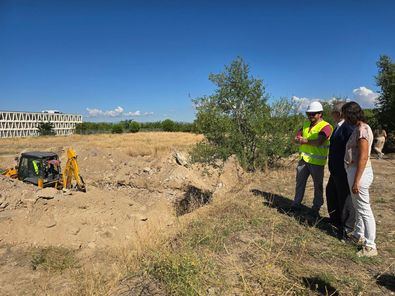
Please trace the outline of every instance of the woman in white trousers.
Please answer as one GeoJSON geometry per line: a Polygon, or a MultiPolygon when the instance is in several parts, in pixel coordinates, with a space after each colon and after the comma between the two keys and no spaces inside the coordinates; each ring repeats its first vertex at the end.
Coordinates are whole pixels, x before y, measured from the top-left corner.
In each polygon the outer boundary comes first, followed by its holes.
{"type": "Polygon", "coordinates": [[[342,112],[347,122],[356,126],[346,145],[345,162],[345,166],[349,185],[356,216],[354,231],[351,235],[351,240],[357,244],[362,245],[362,249],[356,253],[360,257],[364,256],[369,257],[377,256],[377,250],[375,242],[376,232],[376,224],[370,203],[369,188],[373,180],[373,172],[370,160],[371,147],[373,142],[373,134],[371,128],[366,122],[362,108],[355,102],[348,102],[342,108],[342,112]]]}

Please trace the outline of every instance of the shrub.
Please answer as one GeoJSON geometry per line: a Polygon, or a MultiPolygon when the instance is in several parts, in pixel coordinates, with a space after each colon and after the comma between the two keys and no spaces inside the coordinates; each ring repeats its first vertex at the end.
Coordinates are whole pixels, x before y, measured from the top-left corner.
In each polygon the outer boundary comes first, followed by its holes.
{"type": "Polygon", "coordinates": [[[38,126],[38,132],[40,136],[53,135],[55,135],[54,127],[53,123],[49,122],[40,122],[38,126]]]}
{"type": "Polygon", "coordinates": [[[176,126],[175,122],[170,119],[165,119],[167,120],[162,121],[161,125],[163,130],[164,131],[168,132],[172,132],[176,131],[176,126]]]}
{"type": "Polygon", "coordinates": [[[123,128],[121,124],[117,123],[118,124],[113,124],[111,131],[112,133],[116,133],[118,134],[123,133],[123,128]]]}
{"type": "Polygon", "coordinates": [[[141,126],[140,123],[136,122],[137,121],[134,121],[130,122],[130,123],[128,127],[128,131],[132,133],[136,133],[140,131],[141,126]]]}

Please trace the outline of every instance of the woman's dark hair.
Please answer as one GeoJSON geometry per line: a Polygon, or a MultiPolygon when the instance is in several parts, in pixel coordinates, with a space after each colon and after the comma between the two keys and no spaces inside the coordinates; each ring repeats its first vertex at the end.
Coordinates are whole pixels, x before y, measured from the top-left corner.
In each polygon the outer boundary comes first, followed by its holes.
{"type": "Polygon", "coordinates": [[[366,119],[363,111],[359,104],[353,101],[351,101],[343,105],[342,109],[342,113],[345,119],[347,119],[350,123],[355,124],[359,121],[365,122],[366,124],[366,119]]]}

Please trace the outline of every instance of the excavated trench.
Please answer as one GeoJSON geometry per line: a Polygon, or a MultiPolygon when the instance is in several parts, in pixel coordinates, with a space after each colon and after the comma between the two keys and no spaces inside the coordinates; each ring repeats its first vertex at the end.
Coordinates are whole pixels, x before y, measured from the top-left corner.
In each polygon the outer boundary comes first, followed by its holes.
{"type": "Polygon", "coordinates": [[[181,199],[177,200],[175,204],[176,215],[181,216],[191,212],[211,202],[213,197],[212,196],[212,192],[202,190],[196,187],[192,186],[188,186],[186,191],[181,199]]]}

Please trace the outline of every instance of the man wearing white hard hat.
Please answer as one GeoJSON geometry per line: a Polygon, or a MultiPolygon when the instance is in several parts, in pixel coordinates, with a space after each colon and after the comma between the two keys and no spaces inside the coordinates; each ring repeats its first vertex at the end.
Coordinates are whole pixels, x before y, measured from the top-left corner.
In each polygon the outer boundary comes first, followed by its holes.
{"type": "Polygon", "coordinates": [[[303,127],[299,130],[295,140],[296,143],[300,144],[299,150],[300,158],[297,168],[295,195],[292,207],[294,210],[299,208],[302,202],[304,196],[307,179],[311,174],[314,184],[313,215],[318,218],[320,209],[323,204],[323,184],[324,168],[326,164],[329,151],[329,140],[333,130],[332,126],[322,118],[323,108],[322,103],[315,101],[310,103],[306,111],[306,113],[308,120],[305,121],[303,127]]]}

